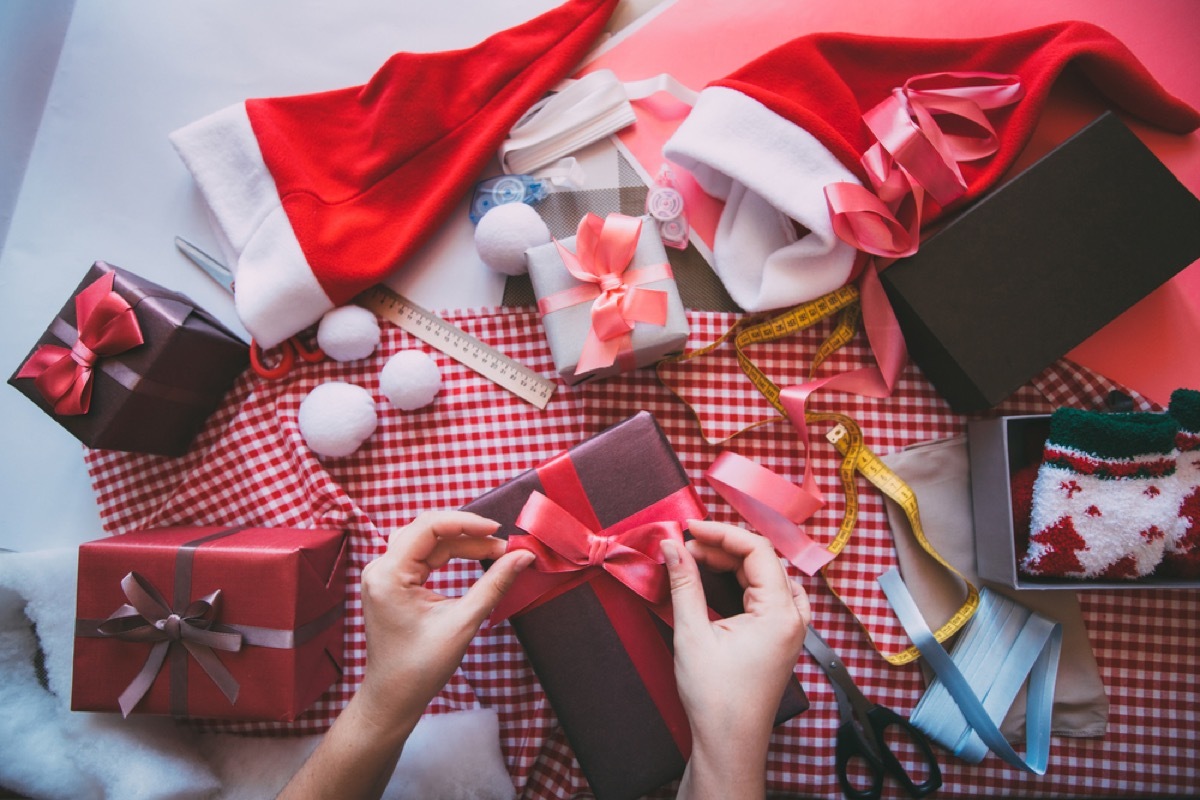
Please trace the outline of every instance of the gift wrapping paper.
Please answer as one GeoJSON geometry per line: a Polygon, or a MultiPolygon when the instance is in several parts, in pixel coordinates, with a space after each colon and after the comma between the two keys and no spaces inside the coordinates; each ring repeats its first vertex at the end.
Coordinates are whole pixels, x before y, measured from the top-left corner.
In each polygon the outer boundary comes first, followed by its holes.
{"type": "MultiPolygon", "coordinates": [[[[177,456],[182,454],[248,363],[248,348],[234,333],[184,295],[166,289],[127,270],[97,260],[8,382],[88,447],[177,456]],[[94,356],[89,351],[79,328],[88,322],[78,319],[76,299],[86,292],[102,304],[106,286],[130,306],[138,327],[132,342],[121,346],[118,352],[94,356]],[[47,345],[71,352],[68,359],[95,361],[85,369],[91,373],[81,414],[79,407],[65,411],[43,394],[34,377],[23,377],[24,366],[47,345]]],[[[101,340],[112,321],[100,310],[91,321],[92,336],[101,340]]]]}
{"type": "MultiPolygon", "coordinates": [[[[359,583],[362,566],[386,549],[386,533],[430,508],[456,508],[642,409],[653,413],[713,520],[739,521],[701,477],[723,448],[706,442],[692,413],[646,370],[576,387],[561,387],[543,413],[397,329],[387,326],[377,354],[361,362],[329,362],[297,369],[287,381],[269,384],[244,374],[184,458],[177,459],[93,450],[85,454],[106,531],[113,533],[173,524],[253,524],[344,528],[350,531],[346,629],[346,670],[336,687],[293,723],[223,723],[220,729],[281,735],[326,730],[362,679],[365,654],[359,583]],[[353,380],[377,392],[375,380],[387,356],[407,347],[429,351],[443,372],[443,390],[431,407],[408,413],[381,410],[380,426],[363,448],[349,457],[321,462],[304,448],[296,423],[298,405],[308,391],[325,380],[353,380]]],[[[1020,774],[993,757],[969,766],[938,750],[944,781],[938,798],[1009,796],[1176,796],[1193,794],[1200,783],[1200,746],[1195,735],[1200,693],[1193,674],[1200,657],[1200,596],[1196,592],[1150,590],[1084,593],[1080,603],[1111,706],[1107,735],[1099,739],[1053,738],[1047,776],[1020,774]]],[[[518,794],[524,800],[587,797],[587,782],[511,624],[484,629],[471,643],[461,668],[430,706],[429,713],[486,705],[500,714],[502,751],[518,794]]],[[[817,623],[868,698],[910,714],[924,688],[918,666],[890,667],[873,651],[847,605],[882,644],[895,651],[904,637],[873,578],[897,562],[882,498],[860,479],[861,507],[856,533],[827,572],[840,601],[822,579],[788,570],[809,592],[817,623]]],[[[812,707],[775,729],[766,770],[772,795],[841,799],[833,767],[837,710],[831,686],[812,659],[802,655],[795,669],[812,707]]],[[[887,400],[820,392],[810,400],[813,410],[836,410],[856,418],[872,450],[883,455],[919,442],[964,434],[966,417],[954,414],[916,368],[910,365],[887,400]]],[[[704,359],[672,367],[670,376],[719,436],[774,413],[743,376],[729,346],[704,359]]],[[[449,311],[447,319],[546,376],[556,373],[537,312],[526,309],[449,311]]],[[[1058,404],[1100,408],[1113,384],[1062,360],[1017,392],[996,413],[1046,413],[1058,404]]],[[[794,433],[781,422],[759,427],[732,440],[731,449],[798,483],[804,466],[794,433]]],[[[824,322],[775,345],[754,345],[750,355],[780,385],[803,381],[813,354],[830,329],[824,322]]],[[[811,456],[816,475],[830,502],[813,517],[808,532],[824,544],[833,536],[844,506],[839,494],[837,451],[815,430],[811,456]]],[[[431,587],[450,596],[462,593],[482,572],[475,562],[454,561],[431,576],[431,587]]],[[[727,313],[689,312],[692,348],[717,339],[737,317],[727,313]]],[[[869,356],[859,336],[821,367],[818,374],[867,365],[869,356]]],[[[669,799],[673,785],[649,795],[669,799]]]]}
{"type": "Polygon", "coordinates": [[[156,714],[195,718],[294,721],[342,676],[346,558],[346,536],[339,530],[233,527],[180,527],[140,531],[90,542],[80,546],[72,698],[72,710],[156,714]],[[212,643],[210,633],[235,638],[232,644],[212,643]]]}

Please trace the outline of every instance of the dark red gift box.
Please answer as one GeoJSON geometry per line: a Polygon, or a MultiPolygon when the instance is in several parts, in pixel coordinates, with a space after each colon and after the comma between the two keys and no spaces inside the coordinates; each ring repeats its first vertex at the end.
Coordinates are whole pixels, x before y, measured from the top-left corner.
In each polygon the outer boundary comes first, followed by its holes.
{"type": "Polygon", "coordinates": [[[188,298],[100,260],[93,265],[71,297],[8,382],[23,393],[83,443],[92,448],[175,456],[185,453],[195,435],[248,363],[248,347],[232,332],[188,298]],[[113,345],[113,317],[118,315],[108,294],[114,294],[130,307],[137,326],[131,340],[113,345]],[[48,391],[41,376],[54,360],[50,371],[75,370],[75,374],[61,381],[72,385],[67,397],[48,391]],[[99,308],[84,321],[90,335],[80,335],[79,298],[92,298],[99,308]],[[94,345],[107,336],[107,346],[94,345]]]}
{"type": "MultiPolygon", "coordinates": [[[[566,578],[532,570],[523,573],[504,601],[512,608],[557,581],[559,585],[513,615],[510,620],[555,711],[597,800],[619,800],[639,797],[682,775],[690,749],[690,733],[674,681],[671,629],[646,601],[602,568],[590,566],[566,578]]],[[[515,524],[530,497],[539,492],[593,531],[609,535],[651,557],[660,557],[653,545],[636,545],[625,538],[638,523],[703,518],[706,514],[660,427],[649,413],[641,412],[468,504],[466,509],[502,523],[499,537],[524,535],[515,524]]],[[[741,611],[741,590],[732,574],[705,573],[704,584],[710,608],[725,617],[741,611]]],[[[776,724],[803,712],[809,703],[794,678],[782,699],[776,724]]]]}
{"type": "Polygon", "coordinates": [[[347,537],[339,530],[201,527],[149,530],[100,539],[79,547],[77,611],[71,706],[73,710],[158,714],[180,717],[290,722],[312,705],[342,674],[347,537]]]}

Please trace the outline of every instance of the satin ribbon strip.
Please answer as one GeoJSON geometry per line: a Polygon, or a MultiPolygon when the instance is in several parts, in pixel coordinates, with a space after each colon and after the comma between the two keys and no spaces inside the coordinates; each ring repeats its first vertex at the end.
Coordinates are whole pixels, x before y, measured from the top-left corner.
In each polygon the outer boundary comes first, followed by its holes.
{"type": "Polygon", "coordinates": [[[668,296],[664,291],[642,288],[643,284],[673,278],[670,265],[664,262],[629,270],[641,235],[642,218],[610,213],[605,219],[590,213],[583,217],[578,227],[574,254],[555,240],[556,247],[568,272],[583,285],[549,295],[538,302],[541,316],[591,301],[591,323],[575,372],[579,375],[611,366],[622,353],[632,354],[631,334],[637,321],[659,326],[666,325],[668,296]]]}
{"type": "Polygon", "coordinates": [[[142,344],[145,340],[132,306],[114,290],[115,274],[110,272],[102,276],[75,295],[76,331],[71,339],[69,348],[46,344],[39,346],[18,371],[16,378],[32,378],[38,391],[59,415],[84,415],[90,410],[94,371],[104,359],[127,351],[142,344]]]}
{"type": "Polygon", "coordinates": [[[979,763],[990,749],[1012,766],[1040,776],[1048,768],[1052,705],[1062,638],[1061,626],[988,589],[982,591],[980,608],[949,655],[934,638],[897,570],[889,570],[877,579],[908,634],[937,675],[911,716],[911,722],[940,744],[970,763],[979,763]],[[1027,756],[1021,757],[999,731],[999,725],[1027,676],[1029,681],[1026,722],[1027,756]]]}
{"type": "Polygon", "coordinates": [[[809,440],[805,411],[810,395],[823,388],[877,398],[890,397],[908,357],[901,328],[878,277],[882,257],[893,258],[914,253],[918,245],[925,189],[943,205],[962,195],[967,189],[957,165],[958,161],[983,159],[996,152],[996,136],[982,110],[1002,107],[1018,101],[1023,94],[1017,76],[988,73],[938,73],[916,76],[863,117],[880,142],[865,153],[863,163],[877,193],[853,184],[835,184],[826,191],[835,232],[855,248],[874,257],[863,261],[857,280],[863,327],[875,361],[873,365],[787,387],[780,392],[777,404],[797,429],[806,454],[809,440]],[[975,134],[948,134],[937,125],[937,116],[954,116],[960,128],[965,122],[974,128],[975,134]]]}
{"type": "Polygon", "coordinates": [[[611,70],[598,70],[580,78],[563,81],[552,94],[535,104],[514,127],[499,149],[498,156],[503,171],[510,174],[529,173],[579,150],[636,122],[636,117],[630,101],[643,99],[659,92],[667,92],[686,104],[694,105],[697,94],[672,77],[664,74],[636,82],[622,83],[611,70]]]}
{"type": "MultiPolygon", "coordinates": [[[[243,648],[252,646],[274,649],[294,649],[300,647],[317,636],[335,622],[344,614],[345,608],[344,603],[339,603],[309,622],[292,629],[270,628],[232,623],[222,623],[222,627],[241,636],[243,648]]],[[[77,619],[74,636],[85,638],[107,638],[98,630],[106,619],[77,619]]]]}
{"type": "Polygon", "coordinates": [[[1024,95],[1019,76],[982,72],[945,72],[913,76],[862,117],[877,140],[860,159],[873,189],[846,182],[831,183],[824,191],[836,234],[857,249],[880,257],[895,258],[911,255],[918,247],[925,193],[944,208],[969,190],[958,164],[990,157],[999,149],[999,137],[984,111],[1006,107],[1019,101],[1024,95]]]}
{"type": "Polygon", "coordinates": [[[788,561],[808,575],[813,575],[831,561],[838,553],[819,545],[800,526],[825,503],[823,497],[814,495],[772,471],[731,451],[723,451],[705,473],[706,480],[755,530],[767,538],[788,561]]]}
{"type": "Polygon", "coordinates": [[[236,702],[240,686],[237,681],[212,650],[238,652],[242,645],[242,635],[216,624],[220,613],[221,590],[217,590],[182,606],[168,604],[158,590],[136,572],[129,572],[121,582],[121,587],[128,601],[105,620],[98,629],[101,634],[125,641],[154,643],[143,667],[118,698],[123,717],[128,716],[149,690],[163,666],[169,650],[179,643],[192,656],[232,704],[236,702]]]}

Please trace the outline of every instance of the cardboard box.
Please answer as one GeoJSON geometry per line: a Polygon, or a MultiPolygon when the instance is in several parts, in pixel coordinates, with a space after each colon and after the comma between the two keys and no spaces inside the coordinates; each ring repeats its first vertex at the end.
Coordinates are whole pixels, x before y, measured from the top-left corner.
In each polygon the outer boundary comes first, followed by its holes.
{"type": "Polygon", "coordinates": [[[1200,256],[1200,202],[1112,113],[1106,113],[1007,183],[993,191],[921,244],[917,253],[884,269],[880,276],[902,328],[911,357],[955,410],[966,413],[989,409],[1200,256]]]}
{"type": "Polygon", "coordinates": [[[347,539],[343,531],[211,527],[149,530],[105,538],[82,545],[79,552],[77,612],[71,704],[72,710],[164,714],[180,717],[290,722],[312,705],[342,674],[347,539]],[[205,653],[194,653],[195,636],[183,635],[188,645],[153,632],[154,622],[171,629],[167,611],[193,619],[195,628],[241,636],[237,651],[212,647],[205,653]],[[150,680],[148,689],[132,708],[122,709],[119,699],[138,680],[150,680]],[[224,670],[236,683],[236,697],[231,701],[219,685],[224,670]],[[209,609],[197,603],[219,590],[209,609]],[[136,603],[138,586],[152,596],[136,603]],[[130,573],[141,579],[131,584],[130,573]]]}
{"type": "MultiPolygon", "coordinates": [[[[670,278],[641,284],[630,291],[655,291],[666,293],[667,315],[665,326],[636,321],[630,335],[631,355],[619,358],[612,366],[575,375],[590,327],[592,300],[543,314],[543,324],[559,376],[569,385],[615,375],[652,364],[666,357],[683,351],[689,331],[686,315],[675,279],[670,278]]],[[[526,250],[531,282],[540,307],[544,299],[588,285],[574,277],[566,268],[554,242],[526,250]]],[[[651,218],[643,217],[637,247],[627,272],[653,265],[670,264],[656,226],[651,218]]],[[[560,241],[565,248],[574,253],[576,236],[560,241]]]]}
{"type": "MultiPolygon", "coordinates": [[[[690,735],[674,683],[670,628],[635,594],[593,567],[579,584],[510,619],[598,800],[633,800],[682,775],[688,756],[677,739],[690,735]],[[624,642],[641,641],[637,652],[630,653],[624,642]]],[[[499,535],[505,537],[522,533],[514,524],[531,493],[541,491],[556,500],[575,492],[576,502],[586,501],[605,530],[657,503],[680,499],[670,518],[682,520],[704,516],[687,478],[653,416],[643,412],[586,441],[539,468],[523,474],[469,504],[466,509],[503,523],[499,535]],[[577,474],[577,479],[562,480],[563,470],[577,474]]],[[[704,579],[709,606],[726,617],[741,611],[741,589],[731,574],[706,573],[704,579]]],[[[781,701],[777,724],[804,711],[809,702],[794,678],[781,701]]]]}
{"type": "Polygon", "coordinates": [[[982,579],[1022,590],[1115,590],[1181,588],[1200,588],[1200,582],[1180,579],[1150,576],[1133,581],[1037,578],[1021,574],[1017,562],[1024,554],[1028,533],[1015,530],[1012,503],[1012,479],[1014,474],[1027,465],[1040,463],[1049,427],[1049,415],[1020,415],[968,421],[969,459],[977,570],[982,579]]]}
{"type": "Polygon", "coordinates": [[[248,347],[231,331],[185,296],[168,290],[123,269],[98,260],[8,382],[88,447],[172,456],[183,455],[209,415],[217,408],[234,381],[248,366],[248,347]],[[70,350],[79,340],[76,298],[100,280],[112,280],[112,290],[132,307],[143,342],[120,352],[98,357],[92,370],[90,398],[85,412],[58,412],[33,377],[20,377],[29,361],[46,345],[70,350]]]}

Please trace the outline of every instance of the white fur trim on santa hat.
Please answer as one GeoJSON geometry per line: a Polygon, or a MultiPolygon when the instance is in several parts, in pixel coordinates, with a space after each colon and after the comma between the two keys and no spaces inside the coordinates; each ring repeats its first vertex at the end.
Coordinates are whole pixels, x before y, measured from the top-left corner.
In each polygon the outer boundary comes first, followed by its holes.
{"type": "Polygon", "coordinates": [[[242,323],[261,347],[271,347],[314,323],[335,305],[322,289],[304,255],[280,201],[276,185],[265,164],[243,102],[213,113],[170,134],[169,138],[195,180],[208,205],[218,231],[237,257],[235,265],[235,306],[242,323]]]}
{"type": "Polygon", "coordinates": [[[816,298],[843,285],[850,275],[857,251],[834,234],[823,190],[828,183],[842,181],[860,184],[859,180],[809,132],[741,92],[720,86],[703,89],[693,110],[664,146],[664,156],[690,172],[705,191],[725,202],[714,241],[714,268],[734,301],[748,312],[781,308],[816,298]],[[798,239],[792,219],[811,232],[798,239]]]}

